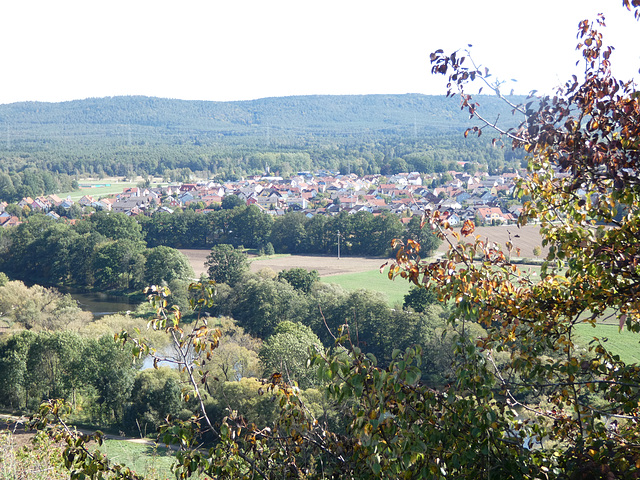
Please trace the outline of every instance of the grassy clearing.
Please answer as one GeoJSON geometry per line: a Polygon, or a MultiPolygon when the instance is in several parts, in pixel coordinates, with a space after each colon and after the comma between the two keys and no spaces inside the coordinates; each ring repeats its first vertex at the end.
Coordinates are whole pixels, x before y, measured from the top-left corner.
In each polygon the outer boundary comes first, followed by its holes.
{"type": "Polygon", "coordinates": [[[346,290],[351,291],[364,288],[382,293],[386,298],[390,306],[394,306],[398,303],[402,304],[404,301],[404,297],[409,291],[411,284],[407,281],[400,278],[392,281],[387,277],[388,268],[382,273],[378,269],[363,272],[334,275],[321,278],[321,282],[338,284],[346,290]]]}
{"type": "MultiPolygon", "coordinates": [[[[135,187],[141,182],[146,180],[140,177],[134,180],[126,181],[122,181],[115,177],[111,177],[100,179],[85,179],[78,180],[78,184],[85,187],[75,191],[58,193],[59,198],[65,198],[69,197],[73,200],[77,201],[85,195],[89,195],[97,199],[103,197],[115,194],[121,193],[124,188],[135,187]],[[88,189],[86,185],[92,185],[88,189]]],[[[151,184],[152,188],[169,185],[165,182],[159,178],[155,178],[151,184]]]]}
{"type": "Polygon", "coordinates": [[[640,338],[637,333],[630,332],[625,329],[620,331],[618,325],[606,323],[608,324],[599,324],[594,327],[587,324],[580,324],[575,327],[580,338],[580,343],[587,347],[592,340],[596,337],[602,341],[606,340],[605,346],[612,352],[619,355],[621,359],[627,363],[640,363],[640,351],[639,344],[640,338]]]}
{"type": "MultiPolygon", "coordinates": [[[[69,197],[76,202],[85,195],[90,195],[96,199],[113,194],[121,193],[125,188],[138,186],[136,182],[114,182],[107,186],[88,188],[82,188],[78,190],[70,192],[64,192],[57,195],[63,199],[69,197]]],[[[101,185],[110,182],[104,181],[101,182],[97,181],[95,182],[79,182],[82,184],[86,184],[91,183],[101,185]]]]}
{"type": "MultiPolygon", "coordinates": [[[[407,281],[399,277],[392,281],[387,278],[388,268],[385,268],[384,273],[380,273],[379,269],[356,273],[350,273],[321,277],[321,282],[339,284],[346,290],[351,291],[364,288],[379,292],[385,295],[390,306],[394,306],[399,302],[401,305],[404,301],[404,297],[409,291],[411,284],[407,281]]],[[[535,279],[540,277],[540,265],[520,264],[517,266],[523,275],[530,275],[535,279]]]]}
{"type": "MultiPolygon", "coordinates": [[[[400,278],[390,282],[386,274],[387,269],[383,275],[377,269],[364,272],[335,275],[320,278],[322,282],[337,284],[350,291],[365,288],[382,293],[386,298],[390,306],[403,303],[404,297],[408,292],[411,285],[406,281],[400,278]]],[[[619,331],[618,323],[600,323],[595,328],[588,324],[580,324],[576,326],[576,331],[579,336],[579,343],[587,348],[595,336],[601,339],[607,339],[606,344],[607,348],[619,355],[622,360],[628,363],[640,363],[640,335],[625,330],[619,331]]],[[[517,265],[522,272],[531,274],[535,277],[539,277],[540,267],[536,265],[517,265]]]]}
{"type": "MultiPolygon", "coordinates": [[[[346,290],[351,291],[364,288],[379,292],[385,295],[390,306],[394,306],[398,303],[402,304],[404,301],[404,297],[409,291],[411,284],[407,281],[401,278],[397,278],[392,281],[387,278],[388,268],[385,268],[384,273],[380,273],[379,269],[356,273],[348,273],[321,277],[321,282],[339,284],[346,290]]],[[[540,265],[519,264],[518,267],[524,275],[532,275],[534,279],[540,275],[540,265]]]]}
{"type": "Polygon", "coordinates": [[[173,452],[165,447],[158,446],[156,447],[149,445],[120,440],[106,440],[100,449],[111,461],[126,465],[139,474],[143,475],[150,480],[162,480],[175,478],[171,471],[170,467],[174,462],[173,452]]]}

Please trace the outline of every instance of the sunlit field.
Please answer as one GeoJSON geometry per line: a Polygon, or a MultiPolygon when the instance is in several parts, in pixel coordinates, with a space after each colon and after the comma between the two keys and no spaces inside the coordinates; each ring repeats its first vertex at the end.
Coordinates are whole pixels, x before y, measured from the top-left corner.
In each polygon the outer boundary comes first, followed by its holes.
{"type": "Polygon", "coordinates": [[[332,283],[340,285],[346,290],[352,291],[365,288],[379,292],[384,295],[390,306],[394,306],[398,304],[402,305],[405,296],[408,292],[411,285],[408,281],[401,278],[390,280],[387,275],[388,269],[381,273],[379,269],[362,272],[345,274],[322,277],[321,281],[325,283],[332,283]]]}

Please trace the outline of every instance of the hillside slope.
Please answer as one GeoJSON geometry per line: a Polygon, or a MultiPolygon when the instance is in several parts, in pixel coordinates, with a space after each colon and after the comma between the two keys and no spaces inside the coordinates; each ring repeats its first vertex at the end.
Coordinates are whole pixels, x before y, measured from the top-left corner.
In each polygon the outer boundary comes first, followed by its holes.
{"type": "MultiPolygon", "coordinates": [[[[137,96],[96,98],[57,103],[27,102],[0,105],[0,122],[9,137],[19,140],[43,141],[49,137],[61,137],[69,138],[88,135],[108,135],[127,136],[132,132],[136,134],[159,135],[238,136],[286,135],[296,137],[310,135],[336,137],[371,135],[419,135],[458,132],[465,129],[469,118],[459,107],[458,99],[439,96],[409,94],[403,95],[305,96],[272,98],[233,102],[190,101],[137,96]]],[[[494,118],[501,113],[513,125],[517,120],[509,117],[496,97],[483,96],[479,98],[489,118],[494,118]]]]}

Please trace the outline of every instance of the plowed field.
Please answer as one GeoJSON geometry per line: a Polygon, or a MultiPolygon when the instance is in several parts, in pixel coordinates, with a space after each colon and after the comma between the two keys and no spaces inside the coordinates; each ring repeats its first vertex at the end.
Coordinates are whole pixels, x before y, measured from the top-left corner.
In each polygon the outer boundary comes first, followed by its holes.
{"type": "MultiPolygon", "coordinates": [[[[310,270],[317,270],[320,276],[324,277],[328,276],[368,271],[379,268],[386,260],[379,258],[357,257],[342,257],[338,260],[335,256],[290,255],[291,256],[276,256],[272,258],[258,257],[251,257],[251,271],[256,272],[264,268],[269,268],[277,272],[281,270],[301,267],[310,270]]],[[[535,258],[533,251],[534,247],[542,244],[538,226],[530,225],[520,228],[514,225],[508,226],[484,227],[477,228],[473,235],[480,235],[483,240],[486,238],[499,244],[504,248],[509,238],[516,248],[520,248],[520,255],[513,251],[511,256],[518,257],[535,258]]],[[[206,272],[205,262],[210,250],[182,249],[181,251],[188,257],[197,277],[206,272]]],[[[448,247],[444,242],[438,250],[443,251],[448,247]]],[[[546,249],[542,248],[542,256],[546,255],[546,249]]],[[[468,237],[469,242],[473,237],[468,237]]]]}
{"type": "MultiPolygon", "coordinates": [[[[277,256],[270,258],[250,257],[251,263],[250,268],[254,273],[264,268],[269,268],[277,272],[286,269],[300,267],[309,270],[317,270],[320,276],[326,276],[367,271],[379,268],[386,260],[379,258],[351,257],[342,257],[338,259],[334,256],[289,255],[291,256],[277,256]]],[[[201,273],[206,273],[205,263],[209,250],[183,249],[179,250],[187,256],[198,278],[201,273]]]]}

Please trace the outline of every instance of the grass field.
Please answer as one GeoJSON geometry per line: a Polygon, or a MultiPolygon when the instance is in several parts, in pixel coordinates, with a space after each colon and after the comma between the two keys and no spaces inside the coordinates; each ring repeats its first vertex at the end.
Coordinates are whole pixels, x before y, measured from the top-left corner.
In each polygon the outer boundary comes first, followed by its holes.
{"type": "MultiPolygon", "coordinates": [[[[378,269],[320,277],[322,282],[338,284],[347,290],[351,291],[364,288],[382,293],[388,301],[389,305],[394,306],[399,302],[401,305],[404,301],[404,297],[409,291],[412,284],[405,280],[399,277],[394,280],[389,280],[387,275],[388,269],[385,269],[383,274],[378,269]]],[[[529,275],[536,279],[540,273],[540,265],[519,264],[517,266],[523,275],[529,275]]],[[[382,259],[378,263],[383,264],[382,259]]]]}
{"type": "MultiPolygon", "coordinates": [[[[361,272],[321,277],[321,282],[338,284],[347,290],[351,291],[363,288],[379,292],[384,295],[390,306],[403,303],[404,297],[409,291],[411,284],[400,277],[393,281],[389,280],[386,274],[382,274],[377,269],[361,272]]],[[[582,345],[587,348],[594,337],[607,340],[606,345],[609,350],[619,355],[622,360],[628,363],[640,363],[640,335],[624,330],[620,332],[617,324],[611,323],[604,323],[592,328],[589,324],[579,324],[576,328],[582,345]]],[[[535,276],[539,275],[540,266],[535,265],[517,265],[525,273],[531,273],[535,276]]]]}
{"type": "Polygon", "coordinates": [[[325,277],[321,277],[321,281],[325,283],[332,283],[340,285],[346,290],[351,291],[365,288],[379,292],[385,296],[390,306],[392,307],[398,303],[402,304],[404,300],[404,296],[408,293],[411,284],[407,281],[400,278],[390,281],[386,273],[389,269],[385,269],[385,273],[380,273],[379,269],[356,273],[350,273],[325,277]]]}
{"type": "MultiPolygon", "coordinates": [[[[69,197],[73,200],[77,201],[85,195],[90,195],[96,199],[113,194],[121,193],[124,188],[134,187],[144,180],[140,177],[134,181],[121,181],[117,178],[104,178],[102,179],[97,179],[79,180],[79,185],[103,185],[107,184],[110,186],[99,186],[87,188],[80,188],[79,190],[68,192],[63,192],[57,195],[63,199],[69,197]]],[[[162,185],[166,185],[166,183],[153,182],[151,187],[156,187],[162,185]]],[[[159,181],[161,179],[154,179],[159,181]]]]}
{"type": "Polygon", "coordinates": [[[618,325],[607,323],[605,324],[598,324],[595,328],[587,324],[581,324],[576,326],[582,344],[587,347],[594,337],[598,337],[601,341],[606,338],[607,340],[605,344],[608,350],[619,355],[621,359],[627,363],[640,363],[640,336],[636,333],[630,332],[625,329],[620,331],[618,325]]]}
{"type": "MultiPolygon", "coordinates": [[[[87,445],[92,452],[97,447],[108,457],[110,461],[125,465],[149,480],[167,480],[176,478],[171,471],[171,466],[174,462],[174,452],[162,446],[157,446],[138,439],[111,439],[105,439],[103,445],[99,447],[94,443],[87,445]]],[[[29,448],[35,435],[34,431],[27,428],[26,418],[14,417],[10,415],[2,415],[0,419],[0,434],[11,434],[11,446],[15,449],[29,448]],[[16,419],[20,420],[17,424],[16,419]]],[[[195,475],[191,477],[197,480],[206,477],[195,475]]],[[[0,464],[3,462],[2,454],[0,450],[0,464]]],[[[0,479],[4,479],[2,472],[0,467],[0,479]]],[[[39,475],[37,478],[48,478],[39,475]]],[[[23,479],[32,477],[19,477],[23,479]]]]}
{"type": "MultiPolygon", "coordinates": [[[[69,197],[76,202],[85,195],[89,195],[96,199],[113,194],[121,193],[125,188],[138,186],[136,182],[119,182],[117,183],[110,183],[110,186],[106,186],[91,188],[81,188],[78,190],[70,192],[64,192],[57,195],[62,199],[69,197]]],[[[101,181],[94,183],[98,184],[104,184],[110,182],[101,181]]],[[[83,184],[90,183],[88,182],[80,182],[83,184]]]]}
{"type": "Polygon", "coordinates": [[[151,480],[162,480],[175,478],[171,471],[170,467],[174,462],[173,452],[163,447],[155,447],[145,444],[121,440],[106,440],[101,448],[111,461],[126,465],[137,473],[142,475],[151,480]]]}

